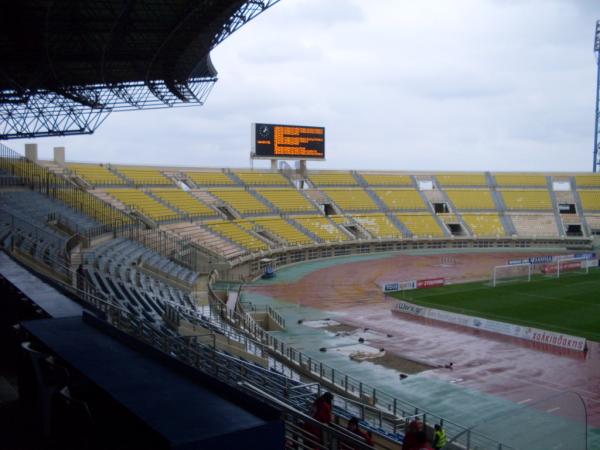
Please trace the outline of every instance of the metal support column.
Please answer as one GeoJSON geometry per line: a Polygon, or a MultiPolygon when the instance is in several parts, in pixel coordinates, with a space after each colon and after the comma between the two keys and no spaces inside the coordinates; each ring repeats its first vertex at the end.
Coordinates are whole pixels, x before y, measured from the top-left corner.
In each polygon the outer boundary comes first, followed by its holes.
{"type": "Polygon", "coordinates": [[[596,100],[595,107],[595,123],[594,140],[593,163],[593,173],[597,172],[600,167],[599,149],[600,141],[599,143],[600,123],[600,19],[596,23],[595,39],[594,50],[596,58],[597,66],[596,100]]]}

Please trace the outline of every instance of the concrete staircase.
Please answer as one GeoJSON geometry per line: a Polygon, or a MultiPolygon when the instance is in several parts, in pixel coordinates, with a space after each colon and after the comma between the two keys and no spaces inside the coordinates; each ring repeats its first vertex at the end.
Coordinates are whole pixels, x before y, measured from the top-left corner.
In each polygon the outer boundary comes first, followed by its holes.
{"type": "Polygon", "coordinates": [[[123,181],[128,185],[135,185],[135,183],[131,180],[126,177],[122,174],[113,166],[107,163],[106,167],[107,169],[123,181]]]}
{"type": "MultiPolygon", "coordinates": [[[[197,190],[191,190],[190,194],[208,206],[212,209],[218,214],[221,219],[227,219],[226,215],[216,207],[221,206],[226,206],[223,202],[215,197],[207,191],[197,190]]],[[[233,209],[233,213],[238,214],[236,213],[233,209]]],[[[239,213],[237,218],[240,218],[239,213]]],[[[229,210],[232,210],[230,207],[229,210]]]]}
{"type": "Polygon", "coordinates": [[[240,187],[244,187],[246,186],[244,182],[232,171],[229,169],[224,169],[223,172],[232,180],[233,180],[236,185],[240,187]]]}
{"type": "MultiPolygon", "coordinates": [[[[435,212],[433,205],[429,201],[429,200],[423,191],[419,190],[417,181],[415,176],[411,175],[412,180],[415,187],[419,193],[419,194],[423,200],[429,211],[436,221],[441,229],[442,229],[446,237],[450,237],[452,236],[447,226],[435,212]]],[[[438,182],[432,176],[432,180],[436,186],[438,182]]],[[[444,197],[448,197],[445,194],[444,192],[444,197]]]]}
{"type": "Polygon", "coordinates": [[[150,190],[146,189],[147,190],[143,190],[143,192],[154,200],[163,205],[174,211],[178,214],[189,219],[189,217],[188,213],[176,207],[167,201],[156,195],[150,190]]]}
{"type": "MultiPolygon", "coordinates": [[[[393,213],[387,211],[386,215],[391,222],[401,231],[404,237],[412,237],[413,234],[410,231],[393,213]]],[[[445,226],[441,228],[445,230],[445,226]]]]}
{"type": "Polygon", "coordinates": [[[322,243],[325,241],[319,237],[311,231],[306,228],[299,223],[295,221],[290,217],[282,214],[282,218],[285,219],[287,223],[288,223],[294,227],[301,232],[307,235],[314,241],[318,243],[322,243]]]}
{"type": "Polygon", "coordinates": [[[583,207],[576,185],[575,177],[570,177],[569,180],[570,184],[578,215],[584,236],[591,236],[591,230],[585,216],[583,207]]]}
{"type": "Polygon", "coordinates": [[[554,191],[552,179],[551,175],[546,177],[547,186],[551,199],[553,207],[553,210],[559,235],[563,238],[566,234],[565,228],[561,217],[557,199],[556,194],[554,191]]]}
{"type": "Polygon", "coordinates": [[[365,188],[365,191],[378,207],[380,211],[385,213],[389,212],[389,208],[387,206],[371,188],[365,188]]]}
{"type": "Polygon", "coordinates": [[[265,204],[273,211],[277,214],[279,215],[281,214],[281,210],[266,198],[257,191],[254,189],[248,189],[248,192],[261,202],[265,204]]]}
{"type": "Polygon", "coordinates": [[[499,213],[500,219],[504,227],[505,231],[508,236],[513,236],[517,234],[516,229],[510,217],[507,213],[507,209],[503,199],[500,192],[496,191],[496,186],[491,186],[490,191],[496,207],[496,209],[499,213]]]}

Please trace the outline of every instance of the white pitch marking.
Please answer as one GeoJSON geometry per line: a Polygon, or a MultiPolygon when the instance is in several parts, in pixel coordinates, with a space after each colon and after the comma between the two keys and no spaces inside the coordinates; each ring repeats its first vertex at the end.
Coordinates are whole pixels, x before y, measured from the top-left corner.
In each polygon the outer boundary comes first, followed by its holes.
{"type": "Polygon", "coordinates": [[[518,402],[518,404],[524,404],[529,402],[533,400],[530,398],[527,399],[525,399],[518,402]]]}
{"type": "Polygon", "coordinates": [[[550,413],[556,411],[560,409],[560,407],[556,407],[546,410],[547,413],[550,413]]]}

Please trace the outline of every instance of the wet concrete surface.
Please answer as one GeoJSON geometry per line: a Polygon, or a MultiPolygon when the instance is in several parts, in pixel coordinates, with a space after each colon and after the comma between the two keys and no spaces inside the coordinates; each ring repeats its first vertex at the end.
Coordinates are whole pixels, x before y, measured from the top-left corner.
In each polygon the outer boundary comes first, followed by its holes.
{"type": "MultiPolygon", "coordinates": [[[[454,282],[486,278],[494,265],[503,264],[510,259],[558,252],[506,252],[454,254],[447,258],[440,254],[386,255],[382,258],[353,261],[347,257],[342,265],[334,262],[313,264],[314,270],[298,265],[286,269],[272,282],[248,286],[245,292],[251,297],[274,300],[283,315],[295,321],[299,317],[330,316],[343,323],[374,330],[387,337],[371,339],[370,345],[383,348],[389,352],[437,366],[454,363],[453,370],[442,368],[427,371],[403,381],[404,388],[391,382],[389,372],[372,370],[368,376],[364,366],[356,372],[357,376],[367,376],[384,387],[408,396],[425,406],[433,403],[443,414],[445,406],[450,411],[468,407],[495,408],[493,397],[509,401],[513,405],[534,405],[541,400],[540,409],[575,420],[583,420],[576,400],[560,393],[577,392],[586,403],[589,427],[595,428],[589,448],[600,446],[600,375],[600,344],[591,342],[586,354],[476,330],[472,330],[391,312],[394,300],[383,298],[379,284],[385,281],[396,281],[443,276],[454,282]]],[[[295,325],[289,331],[290,341],[312,351],[332,338],[321,331],[295,325]]],[[[465,414],[457,420],[477,420],[471,415],[465,414]]],[[[353,371],[351,364],[343,362],[343,369],[353,371]]]]}

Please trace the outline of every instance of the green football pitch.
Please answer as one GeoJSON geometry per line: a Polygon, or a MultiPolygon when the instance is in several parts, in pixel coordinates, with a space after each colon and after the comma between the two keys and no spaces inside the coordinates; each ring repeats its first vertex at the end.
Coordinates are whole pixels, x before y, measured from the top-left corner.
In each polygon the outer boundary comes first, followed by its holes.
{"type": "Polygon", "coordinates": [[[436,288],[397,292],[393,296],[419,305],[474,316],[574,335],[600,342],[600,269],[595,269],[586,274],[566,274],[559,278],[535,277],[529,282],[515,282],[492,287],[488,281],[452,285],[436,288]]]}

